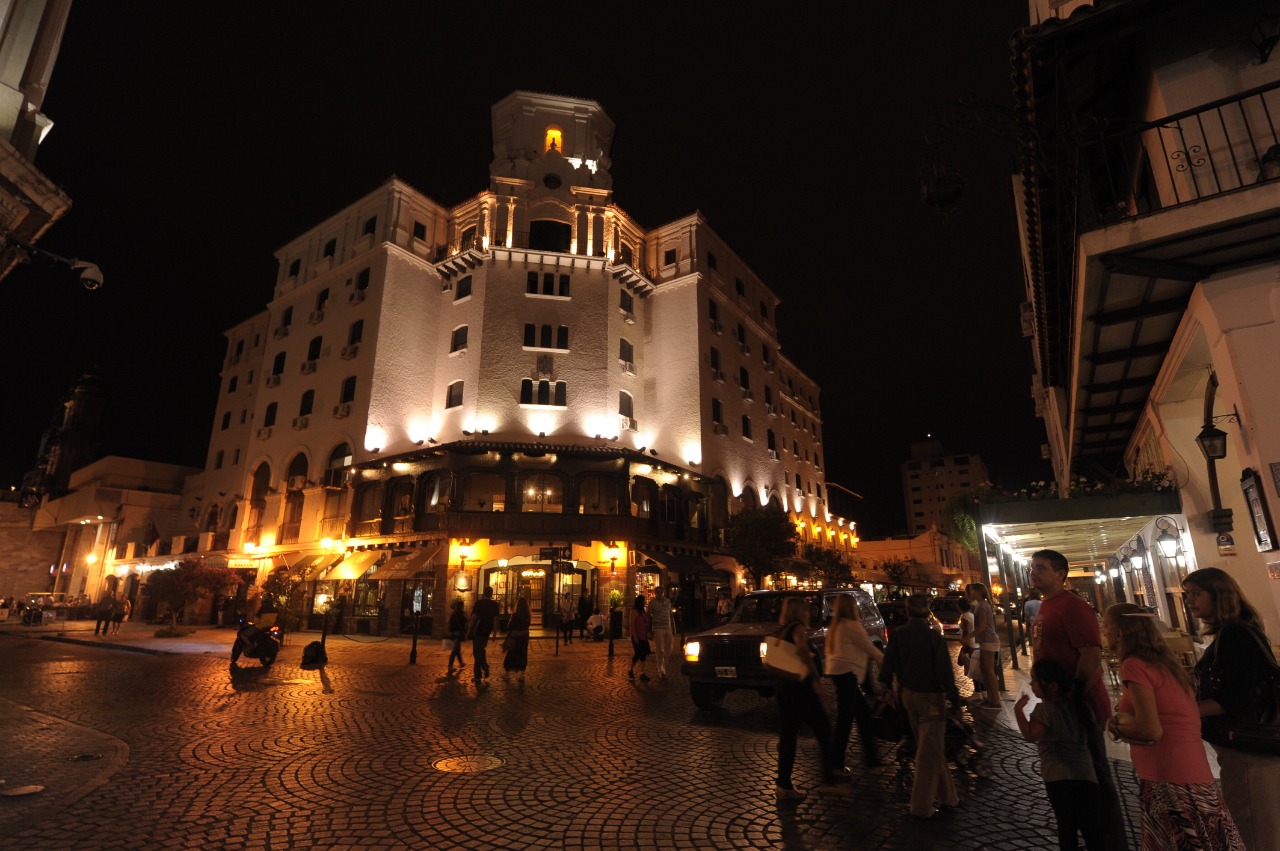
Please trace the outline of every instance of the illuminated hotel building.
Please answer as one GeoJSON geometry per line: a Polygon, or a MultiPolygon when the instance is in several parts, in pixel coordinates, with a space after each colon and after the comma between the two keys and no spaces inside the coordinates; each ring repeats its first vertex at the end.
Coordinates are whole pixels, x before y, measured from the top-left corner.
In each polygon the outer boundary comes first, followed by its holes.
{"type": "Polygon", "coordinates": [[[450,601],[491,583],[504,606],[526,593],[538,617],[567,591],[575,600],[584,588],[604,611],[614,589],[629,603],[638,590],[679,582],[690,604],[714,606],[714,588],[738,586],[741,570],[719,550],[730,515],[744,506],[773,503],[791,512],[804,540],[852,549],[852,526],[827,514],[818,390],[778,349],[775,296],[697,213],[648,231],[614,203],[610,156],[614,124],[593,101],[516,91],[492,108],[494,152],[488,189],[449,209],[394,178],[279,249],[274,294],[266,310],[231,329],[213,435],[199,491],[200,552],[254,572],[292,565],[306,571],[323,600],[342,593],[349,628],[396,630],[419,599],[440,634],[450,601]]]}

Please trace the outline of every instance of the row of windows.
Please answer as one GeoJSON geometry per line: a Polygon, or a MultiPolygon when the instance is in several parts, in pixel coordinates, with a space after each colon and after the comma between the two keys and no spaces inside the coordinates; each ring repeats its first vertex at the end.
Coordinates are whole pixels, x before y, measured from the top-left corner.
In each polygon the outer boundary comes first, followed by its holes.
{"type": "MultiPolygon", "coordinates": [[[[323,245],[322,254],[323,259],[336,256],[337,238],[331,238],[323,245]]],[[[371,235],[376,232],[377,220],[376,216],[365,220],[361,228],[361,236],[371,235]]],[[[289,268],[289,277],[296,278],[300,274],[301,258],[296,258],[291,261],[289,268]]],[[[425,227],[423,227],[421,238],[425,238],[425,227]]],[[[419,224],[415,222],[415,238],[419,224]]]]}
{"type": "MultiPolygon", "coordinates": [[[[355,376],[347,376],[340,385],[339,404],[346,404],[354,401],[356,392],[357,380],[355,376]]],[[[297,416],[307,416],[314,412],[315,390],[307,390],[301,395],[297,416]]],[[[275,425],[278,414],[279,402],[272,402],[266,407],[262,427],[267,428],[275,425]]],[[[227,411],[223,414],[220,425],[221,430],[227,430],[231,423],[231,412],[227,411]]],[[[247,417],[247,410],[241,410],[240,423],[245,424],[247,417]]]]}

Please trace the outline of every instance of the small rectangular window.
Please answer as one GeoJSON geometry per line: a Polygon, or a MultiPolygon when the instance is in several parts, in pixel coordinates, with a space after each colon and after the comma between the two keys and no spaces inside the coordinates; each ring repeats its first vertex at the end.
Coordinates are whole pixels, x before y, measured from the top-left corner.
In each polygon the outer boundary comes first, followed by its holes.
{"type": "Polygon", "coordinates": [[[414,239],[421,240],[426,240],[426,227],[423,223],[415,221],[412,227],[412,235],[414,239]]]}
{"type": "Polygon", "coordinates": [[[707,255],[707,265],[710,270],[717,270],[717,259],[714,253],[708,252],[707,255]]]}
{"type": "Polygon", "coordinates": [[[675,264],[677,260],[677,253],[676,249],[668,249],[664,251],[663,260],[663,266],[669,266],[675,264]]]}
{"type": "Polygon", "coordinates": [[[723,424],[723,411],[721,401],[715,398],[712,398],[711,403],[711,416],[713,424],[723,424]]]}
{"type": "Polygon", "coordinates": [[[215,460],[215,469],[221,469],[223,465],[224,456],[224,452],[220,450],[216,453],[215,460]]]}
{"type": "Polygon", "coordinates": [[[363,291],[368,289],[370,283],[371,271],[369,268],[365,268],[357,274],[355,286],[356,290],[363,291]]]}
{"type": "Polygon", "coordinates": [[[447,389],[445,405],[446,409],[460,406],[463,400],[464,381],[458,381],[450,384],[447,389]]]}
{"type": "Polygon", "coordinates": [[[229,379],[227,393],[230,394],[235,392],[237,388],[238,380],[238,376],[233,376],[229,379]]]}
{"type": "Polygon", "coordinates": [[[458,280],[455,286],[454,293],[454,300],[457,301],[469,297],[472,293],[472,276],[468,275],[458,280]]]}
{"type": "Polygon", "coordinates": [[[570,297],[570,276],[566,274],[561,274],[559,277],[558,295],[562,297],[570,297]]]}
{"type": "Polygon", "coordinates": [[[538,272],[527,272],[526,291],[527,294],[538,294],[538,272]]]}
{"type": "Polygon", "coordinates": [[[524,324],[523,346],[532,348],[537,346],[537,326],[533,324],[524,324]]]}
{"type": "Polygon", "coordinates": [[[745,296],[745,285],[744,281],[740,278],[735,278],[735,291],[738,296],[745,296]]]}
{"type": "Polygon", "coordinates": [[[240,451],[237,447],[237,449],[233,450],[233,456],[232,465],[238,465],[240,458],[240,451]]]}
{"type": "Polygon", "coordinates": [[[453,331],[451,339],[450,352],[457,352],[467,348],[468,334],[468,326],[464,325],[457,328],[453,331]]]}
{"type": "Polygon", "coordinates": [[[350,325],[348,337],[348,345],[358,344],[362,341],[363,327],[363,320],[358,320],[350,325]]]}
{"type": "Polygon", "coordinates": [[[552,348],[552,329],[550,325],[543,325],[540,329],[540,346],[543,348],[552,348]]]}
{"type": "Polygon", "coordinates": [[[229,428],[231,420],[231,412],[229,411],[223,414],[221,421],[221,430],[226,430],[229,428]]]}
{"type": "Polygon", "coordinates": [[[335,256],[336,251],[336,239],[331,239],[325,243],[323,251],[323,256],[327,258],[335,256]]]}
{"type": "Polygon", "coordinates": [[[542,294],[550,296],[555,294],[555,275],[552,273],[543,273],[542,290],[542,294]]]}
{"type": "Polygon", "coordinates": [[[632,294],[623,288],[620,293],[619,305],[620,309],[628,313],[634,312],[634,300],[632,294]]]}
{"type": "Polygon", "coordinates": [[[289,270],[289,277],[297,278],[300,272],[300,259],[295,259],[290,263],[289,270]]]}
{"type": "Polygon", "coordinates": [[[742,435],[744,439],[752,439],[751,419],[744,414],[741,419],[742,435]]]}
{"type": "Polygon", "coordinates": [[[556,348],[563,350],[569,349],[569,330],[567,326],[559,326],[557,329],[556,344],[556,348]]]}
{"type": "Polygon", "coordinates": [[[364,222],[362,229],[362,236],[375,234],[377,221],[376,217],[371,217],[364,222]]]}

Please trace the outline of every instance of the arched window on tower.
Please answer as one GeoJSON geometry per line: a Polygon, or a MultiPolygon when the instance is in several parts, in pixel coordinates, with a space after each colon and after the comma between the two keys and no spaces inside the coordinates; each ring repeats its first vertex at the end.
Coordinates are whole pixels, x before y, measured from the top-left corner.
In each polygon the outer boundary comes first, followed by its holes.
{"type": "Polygon", "coordinates": [[[544,152],[555,150],[563,154],[563,134],[561,128],[555,125],[551,125],[546,128],[545,137],[544,152]]]}

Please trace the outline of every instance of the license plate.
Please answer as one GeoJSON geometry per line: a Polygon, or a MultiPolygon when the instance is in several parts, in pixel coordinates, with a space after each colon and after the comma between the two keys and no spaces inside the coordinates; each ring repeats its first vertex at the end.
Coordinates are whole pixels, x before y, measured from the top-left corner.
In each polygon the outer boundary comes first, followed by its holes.
{"type": "Polygon", "coordinates": [[[736,667],[730,666],[725,667],[716,667],[715,670],[716,676],[722,678],[736,678],[736,667]]]}

